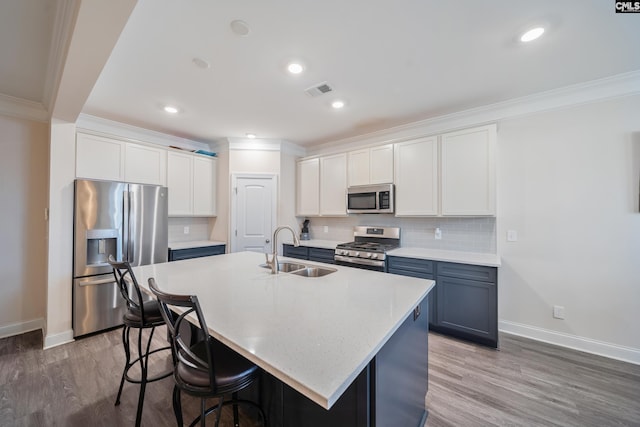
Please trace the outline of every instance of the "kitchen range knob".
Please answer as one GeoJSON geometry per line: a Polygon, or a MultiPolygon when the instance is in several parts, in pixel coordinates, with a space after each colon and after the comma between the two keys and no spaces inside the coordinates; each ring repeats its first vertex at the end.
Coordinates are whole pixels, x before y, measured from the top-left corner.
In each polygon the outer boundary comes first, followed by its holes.
{"type": "Polygon", "coordinates": [[[370,253],[366,253],[365,256],[367,258],[372,258],[372,254],[370,253]]]}
{"type": "Polygon", "coordinates": [[[372,259],[376,259],[378,258],[378,254],[374,253],[375,254],[370,254],[370,256],[372,259]]]}
{"type": "Polygon", "coordinates": [[[354,255],[355,257],[359,257],[360,256],[360,252],[355,252],[354,255]]]}

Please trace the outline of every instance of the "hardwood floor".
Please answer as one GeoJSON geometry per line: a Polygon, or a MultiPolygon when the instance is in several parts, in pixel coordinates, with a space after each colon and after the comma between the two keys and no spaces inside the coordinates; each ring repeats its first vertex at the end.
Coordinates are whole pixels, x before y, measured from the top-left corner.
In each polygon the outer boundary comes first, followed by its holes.
{"type": "MultiPolygon", "coordinates": [[[[431,333],[430,338],[430,381],[427,403],[430,413],[425,427],[463,426],[640,426],[640,366],[633,365],[507,335],[501,335],[501,350],[497,351],[431,333]]],[[[120,330],[113,330],[45,351],[42,350],[42,337],[39,331],[0,340],[0,426],[130,426],[134,424],[139,386],[125,383],[120,407],[113,406],[124,361],[120,330]]],[[[175,426],[171,404],[172,378],[147,385],[142,424],[146,426],[175,426]]],[[[199,400],[184,396],[182,401],[186,420],[194,419],[199,410],[199,400]]],[[[241,425],[258,426],[255,413],[241,411],[241,425]]],[[[225,409],[221,425],[232,426],[230,410],[225,409]]],[[[157,372],[168,367],[168,358],[154,364],[152,368],[157,372]]],[[[164,334],[161,329],[154,339],[156,346],[162,346],[164,334]]]]}
{"type": "Polygon", "coordinates": [[[609,359],[505,334],[500,334],[500,350],[498,351],[431,333],[429,339],[429,390],[426,401],[430,413],[425,427],[458,426],[640,426],[640,366],[609,359]]]}

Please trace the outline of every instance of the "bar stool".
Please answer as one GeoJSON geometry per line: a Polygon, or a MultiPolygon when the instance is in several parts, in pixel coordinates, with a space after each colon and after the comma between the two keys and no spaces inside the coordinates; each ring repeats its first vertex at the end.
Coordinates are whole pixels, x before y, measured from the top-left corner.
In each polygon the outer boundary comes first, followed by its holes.
{"type": "Polygon", "coordinates": [[[108,261],[112,268],[121,293],[127,304],[127,310],[123,317],[124,324],[122,337],[126,360],[116,400],[114,406],[120,405],[120,399],[125,380],[131,383],[140,384],[136,418],[136,427],[140,426],[143,407],[145,390],[148,383],[160,380],[171,375],[174,369],[162,372],[152,377],[148,377],[148,370],[149,356],[155,353],[171,349],[171,345],[149,351],[156,327],[165,324],[157,301],[153,300],[144,301],[137,281],[128,262],[118,262],[110,255],[108,261]],[[130,332],[132,328],[138,330],[137,349],[137,358],[131,361],[130,338],[130,332]],[[140,378],[135,378],[129,375],[129,370],[137,364],[140,368],[140,378]],[[143,344],[142,333],[144,329],[151,329],[143,352],[143,344]]]}
{"type": "Polygon", "coordinates": [[[260,370],[256,365],[212,337],[209,333],[197,296],[193,295],[174,295],[160,291],[154,278],[148,278],[149,288],[157,298],[171,338],[174,361],[174,375],[173,406],[178,425],[183,426],[180,391],[201,398],[201,414],[192,421],[191,427],[200,421],[201,426],[205,426],[205,417],[211,413],[217,411],[215,425],[219,424],[223,405],[233,405],[234,426],[239,426],[238,411],[238,404],[248,404],[258,409],[263,425],[267,426],[266,417],[261,407],[254,402],[238,398],[238,392],[252,384],[260,375],[260,370]],[[182,334],[187,324],[184,318],[194,312],[196,318],[190,317],[189,322],[197,328],[197,334],[182,334]],[[206,398],[218,398],[218,404],[206,409],[206,398]],[[232,400],[225,400],[224,394],[231,394],[232,400]]]}

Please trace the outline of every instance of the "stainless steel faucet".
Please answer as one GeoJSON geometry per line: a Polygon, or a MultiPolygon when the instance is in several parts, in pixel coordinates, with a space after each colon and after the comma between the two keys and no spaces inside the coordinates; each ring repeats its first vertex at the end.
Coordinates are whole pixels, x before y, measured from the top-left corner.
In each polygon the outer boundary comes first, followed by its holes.
{"type": "Polygon", "coordinates": [[[299,241],[296,235],[294,230],[289,226],[279,226],[274,232],[272,242],[272,258],[270,262],[269,258],[269,254],[265,253],[266,263],[271,269],[272,274],[278,274],[279,268],[277,257],[277,236],[279,232],[283,229],[288,229],[292,234],[294,242],[294,246],[297,247],[299,246],[299,241]]]}

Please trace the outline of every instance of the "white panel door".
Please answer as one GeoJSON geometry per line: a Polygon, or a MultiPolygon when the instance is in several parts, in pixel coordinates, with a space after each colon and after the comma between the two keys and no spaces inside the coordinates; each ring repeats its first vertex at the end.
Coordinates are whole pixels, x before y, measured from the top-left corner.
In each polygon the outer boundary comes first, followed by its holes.
{"type": "Polygon", "coordinates": [[[271,234],[273,230],[273,221],[275,217],[275,200],[274,196],[275,186],[275,177],[263,177],[239,176],[234,179],[237,192],[235,196],[235,210],[234,219],[235,229],[232,234],[232,252],[251,251],[265,253],[271,252],[271,234]]]}
{"type": "Polygon", "coordinates": [[[395,144],[394,152],[395,166],[395,180],[396,216],[433,216],[438,215],[438,146],[436,137],[429,137],[395,144]]]}

